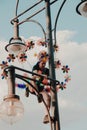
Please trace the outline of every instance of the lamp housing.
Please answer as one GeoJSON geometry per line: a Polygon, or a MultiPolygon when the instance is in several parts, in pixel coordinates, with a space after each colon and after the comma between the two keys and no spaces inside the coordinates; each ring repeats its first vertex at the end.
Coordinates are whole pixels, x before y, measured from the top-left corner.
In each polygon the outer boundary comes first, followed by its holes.
{"type": "Polygon", "coordinates": [[[26,46],[22,39],[21,38],[17,38],[15,39],[16,38],[11,38],[8,45],[5,46],[5,50],[11,54],[14,54],[16,56],[20,53],[22,53],[26,51],[26,46]]]}
{"type": "Polygon", "coordinates": [[[22,102],[21,103],[20,99],[18,95],[8,95],[4,97],[3,101],[0,105],[0,115],[1,119],[8,123],[12,125],[13,124],[22,118],[22,117],[24,113],[24,108],[22,102]]]}
{"type": "Polygon", "coordinates": [[[86,17],[87,17],[87,0],[83,0],[77,5],[76,10],[78,14],[83,16],[86,17]]]}

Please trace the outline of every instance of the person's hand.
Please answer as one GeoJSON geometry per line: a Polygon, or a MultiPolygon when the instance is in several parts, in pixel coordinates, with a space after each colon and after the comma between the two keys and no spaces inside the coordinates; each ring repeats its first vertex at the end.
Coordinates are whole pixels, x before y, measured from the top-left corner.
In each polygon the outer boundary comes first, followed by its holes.
{"type": "Polygon", "coordinates": [[[46,85],[48,84],[48,79],[46,78],[44,78],[42,82],[45,86],[46,85]]]}

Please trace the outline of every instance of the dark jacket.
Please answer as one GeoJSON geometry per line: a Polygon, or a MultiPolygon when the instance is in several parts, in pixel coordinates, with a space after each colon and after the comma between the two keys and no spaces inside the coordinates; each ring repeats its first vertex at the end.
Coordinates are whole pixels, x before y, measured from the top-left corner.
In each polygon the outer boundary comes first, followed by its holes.
{"type": "MultiPolygon", "coordinates": [[[[42,72],[42,76],[43,75],[49,76],[49,69],[45,67],[42,71],[40,68],[39,67],[39,61],[35,66],[34,64],[32,71],[38,70],[37,71],[41,70],[42,72]]],[[[36,82],[36,84],[38,88],[39,92],[43,91],[44,87],[43,83],[42,85],[43,77],[39,77],[41,78],[36,82]]]]}

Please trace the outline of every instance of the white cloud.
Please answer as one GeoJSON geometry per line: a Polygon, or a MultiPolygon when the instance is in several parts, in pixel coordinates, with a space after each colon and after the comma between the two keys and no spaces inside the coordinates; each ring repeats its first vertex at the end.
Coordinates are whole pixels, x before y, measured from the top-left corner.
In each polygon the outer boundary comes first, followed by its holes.
{"type": "Polygon", "coordinates": [[[63,43],[67,43],[67,41],[71,41],[71,38],[74,37],[75,33],[76,35],[76,32],[68,30],[61,30],[63,31],[58,31],[56,35],[58,44],[63,43]]]}
{"type": "MultiPolygon", "coordinates": [[[[58,36],[59,53],[55,55],[61,60],[62,63],[66,65],[67,64],[69,65],[70,69],[71,80],[69,84],[68,85],[66,90],[62,91],[59,92],[59,102],[60,114],[61,120],[64,126],[69,123],[70,124],[72,122],[78,122],[78,120],[84,121],[84,118],[87,119],[87,104],[86,106],[87,101],[86,97],[87,93],[87,59],[87,43],[80,43],[80,44],[72,40],[72,35],[73,37],[74,32],[64,31],[59,31],[58,36]]],[[[58,73],[57,76],[59,76],[58,73]]]]}

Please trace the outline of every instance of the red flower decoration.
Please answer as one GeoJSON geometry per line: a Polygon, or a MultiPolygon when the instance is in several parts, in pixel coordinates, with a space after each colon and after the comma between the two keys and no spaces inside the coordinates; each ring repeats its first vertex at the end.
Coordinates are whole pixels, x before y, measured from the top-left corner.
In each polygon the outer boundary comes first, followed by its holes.
{"type": "Polygon", "coordinates": [[[33,48],[34,48],[35,43],[32,41],[27,40],[26,43],[26,50],[33,48]]]}

